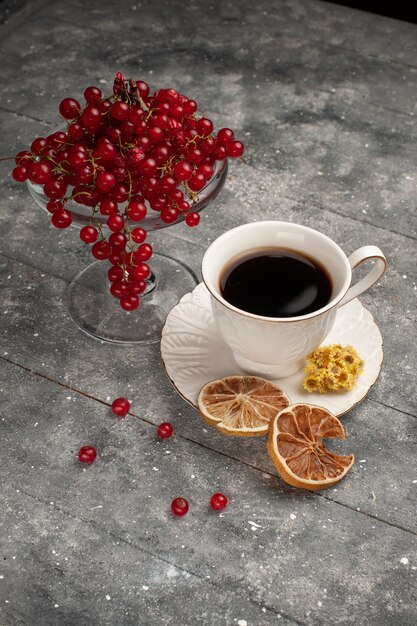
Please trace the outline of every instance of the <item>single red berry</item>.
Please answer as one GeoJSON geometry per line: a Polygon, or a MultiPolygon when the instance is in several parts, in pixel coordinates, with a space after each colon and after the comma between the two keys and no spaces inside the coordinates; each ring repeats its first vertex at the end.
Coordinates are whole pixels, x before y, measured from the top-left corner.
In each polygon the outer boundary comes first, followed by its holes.
{"type": "Polygon", "coordinates": [[[109,239],[109,243],[115,248],[122,250],[124,250],[125,247],[128,240],[127,241],[127,236],[120,232],[114,232],[110,235],[109,239]]]}
{"type": "Polygon", "coordinates": [[[146,282],[143,280],[129,280],[127,283],[129,290],[130,293],[136,295],[142,294],[145,291],[146,287],[146,282]]]}
{"type": "Polygon", "coordinates": [[[72,222],[72,216],[71,212],[63,208],[59,209],[52,214],[51,223],[57,228],[63,229],[69,227],[72,222]]]}
{"type": "MultiPolygon", "coordinates": [[[[137,227],[138,228],[134,228],[131,232],[131,238],[137,243],[141,243],[145,241],[147,234],[145,230],[143,228],[137,227]]],[[[145,260],[147,259],[142,259],[145,260]]]]}
{"type": "Polygon", "coordinates": [[[131,198],[126,211],[129,219],[133,221],[141,221],[146,215],[147,211],[146,206],[143,201],[137,198],[131,198]]]}
{"type": "Polygon", "coordinates": [[[171,510],[174,515],[179,517],[183,516],[187,513],[189,509],[189,505],[186,499],[181,497],[178,497],[173,500],[171,504],[171,510]]]}
{"type": "Polygon", "coordinates": [[[210,501],[210,505],[213,510],[220,511],[224,509],[227,505],[228,503],[228,499],[224,494],[220,493],[216,493],[211,497],[210,501]]]}
{"type": "Polygon", "coordinates": [[[128,413],[130,409],[130,403],[126,398],[122,397],[115,399],[112,403],[111,408],[113,413],[119,417],[125,417],[128,413]]]}
{"type": "Polygon", "coordinates": [[[132,293],[130,293],[120,298],[120,305],[123,310],[128,311],[126,312],[132,311],[138,308],[140,303],[138,296],[132,293]]]}
{"type": "Polygon", "coordinates": [[[12,172],[12,176],[16,182],[24,182],[27,178],[27,171],[25,165],[19,165],[14,168],[12,172]]]}
{"type": "Polygon", "coordinates": [[[113,266],[111,267],[110,267],[107,274],[108,276],[109,281],[113,283],[122,281],[124,276],[124,272],[122,267],[118,266],[113,266]]]}
{"type": "Polygon", "coordinates": [[[59,109],[61,116],[68,120],[76,118],[80,114],[81,107],[78,101],[72,98],[65,98],[60,102],[59,109]]]}
{"type": "Polygon", "coordinates": [[[64,206],[62,202],[58,200],[49,200],[46,205],[46,209],[51,213],[53,213],[59,210],[64,208],[64,206]]]}
{"type": "Polygon", "coordinates": [[[102,98],[102,93],[100,89],[94,86],[89,86],[91,87],[86,88],[84,92],[84,96],[86,101],[91,104],[95,103],[102,98]]]}
{"type": "Polygon", "coordinates": [[[218,131],[216,138],[219,144],[225,146],[234,140],[234,131],[229,128],[223,128],[218,131]]]}
{"type": "Polygon", "coordinates": [[[140,262],[130,270],[129,271],[129,272],[134,280],[146,280],[150,275],[150,267],[146,263],[140,262]]]}
{"type": "Polygon", "coordinates": [[[39,137],[33,140],[30,147],[32,153],[36,155],[39,155],[47,145],[47,142],[45,138],[39,137]]]}
{"type": "Polygon", "coordinates": [[[81,116],[81,119],[84,125],[89,129],[96,129],[100,125],[101,119],[101,114],[99,109],[95,106],[89,104],[84,110],[81,116]]]}
{"type": "Polygon", "coordinates": [[[119,121],[125,121],[128,117],[129,111],[129,107],[127,103],[121,101],[117,101],[112,104],[110,111],[110,115],[115,119],[119,121]]]}
{"type": "Polygon", "coordinates": [[[117,203],[112,200],[109,198],[104,198],[100,203],[100,213],[103,215],[110,215],[117,212],[117,203]]]}
{"type": "Polygon", "coordinates": [[[93,463],[96,458],[97,454],[97,452],[95,448],[91,446],[84,446],[79,449],[78,454],[78,458],[81,463],[87,464],[89,465],[93,463]]]}
{"type": "Polygon", "coordinates": [[[53,199],[60,199],[64,197],[67,190],[67,184],[61,179],[52,177],[45,183],[44,188],[44,193],[48,198],[53,199]]]}
{"type": "Polygon", "coordinates": [[[205,176],[201,173],[194,173],[188,181],[187,183],[189,188],[193,191],[197,192],[201,190],[205,186],[207,181],[206,180],[205,176]]]}
{"type": "Polygon", "coordinates": [[[135,253],[135,260],[138,261],[146,261],[150,259],[152,255],[153,250],[151,245],[146,243],[144,243],[140,245],[135,253]]]}
{"type": "Polygon", "coordinates": [[[196,127],[198,134],[203,136],[205,137],[210,135],[213,129],[213,123],[207,118],[204,118],[204,117],[199,120],[198,121],[196,127]]]}
{"type": "Polygon", "coordinates": [[[100,192],[105,193],[111,191],[116,184],[116,177],[110,172],[105,171],[101,172],[97,175],[96,181],[96,185],[100,192]]]}
{"type": "Polygon", "coordinates": [[[191,227],[194,227],[198,225],[200,221],[200,216],[199,214],[195,212],[190,212],[192,213],[188,213],[185,219],[187,225],[191,227]]]}
{"type": "Polygon", "coordinates": [[[80,231],[80,239],[84,242],[88,244],[93,243],[97,240],[98,236],[98,231],[95,227],[91,226],[84,226],[80,231]]]}
{"type": "Polygon", "coordinates": [[[158,436],[161,438],[165,439],[171,437],[173,433],[174,429],[171,423],[167,422],[162,422],[164,423],[159,424],[157,431],[158,436]]]}
{"type": "Polygon", "coordinates": [[[94,257],[99,260],[104,260],[108,258],[111,250],[111,246],[106,241],[102,240],[100,241],[95,243],[92,248],[91,251],[94,257]]]}
{"type": "Polygon", "coordinates": [[[226,148],[226,152],[227,156],[234,158],[239,157],[243,154],[244,150],[244,146],[242,142],[238,141],[234,141],[230,143],[229,143],[226,148]]]}
{"type": "Polygon", "coordinates": [[[111,285],[110,290],[111,294],[116,298],[122,299],[120,298],[127,296],[129,293],[129,288],[126,282],[124,282],[121,280],[117,280],[111,285]]]}
{"type": "Polygon", "coordinates": [[[108,217],[107,224],[110,230],[114,232],[118,232],[122,230],[124,225],[124,220],[121,214],[115,213],[116,214],[112,214],[108,217]]]}
{"type": "Polygon", "coordinates": [[[192,166],[186,161],[180,161],[174,165],[173,169],[173,173],[176,179],[180,181],[186,181],[191,177],[193,170],[192,166]]]}

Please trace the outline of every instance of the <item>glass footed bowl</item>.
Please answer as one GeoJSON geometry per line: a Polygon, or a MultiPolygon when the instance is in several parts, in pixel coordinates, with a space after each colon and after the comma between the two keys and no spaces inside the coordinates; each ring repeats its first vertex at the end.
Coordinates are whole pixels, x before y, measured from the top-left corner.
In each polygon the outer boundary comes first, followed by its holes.
{"type": "MultiPolygon", "coordinates": [[[[146,289],[140,297],[140,305],[135,311],[127,312],[121,309],[118,301],[110,294],[107,272],[111,264],[107,261],[95,261],[85,268],[73,279],[68,288],[68,306],[71,317],[81,330],[97,339],[118,343],[134,343],[139,344],[159,341],[162,328],[168,313],[184,294],[192,290],[199,281],[193,270],[180,260],[170,255],[154,251],[149,263],[151,270],[146,289]]],[[[213,176],[202,190],[198,192],[198,200],[190,209],[195,212],[200,212],[218,196],[224,185],[228,169],[227,159],[216,162],[213,176]]],[[[159,213],[151,209],[148,204],[148,212],[145,218],[139,222],[129,223],[132,228],[139,226],[148,231],[148,240],[150,232],[171,226],[175,226],[184,221],[186,215],[181,215],[172,225],[162,221],[159,213]]],[[[73,225],[80,228],[90,223],[92,208],[68,200],[65,206],[73,215],[73,225]]],[[[45,207],[49,199],[44,195],[42,187],[27,180],[29,191],[36,203],[50,215],[45,207]]],[[[98,213],[94,217],[106,228],[107,217],[98,213]]]]}

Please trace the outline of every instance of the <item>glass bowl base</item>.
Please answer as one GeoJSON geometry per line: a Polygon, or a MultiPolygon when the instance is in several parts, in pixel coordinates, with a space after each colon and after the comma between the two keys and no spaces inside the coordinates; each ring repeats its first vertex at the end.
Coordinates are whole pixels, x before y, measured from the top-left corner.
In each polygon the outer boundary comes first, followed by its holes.
{"type": "Polygon", "coordinates": [[[192,290],[199,282],[194,272],[181,261],[166,255],[154,253],[151,262],[154,279],[145,293],[140,296],[140,305],[135,311],[127,312],[121,308],[118,301],[110,294],[107,274],[110,264],[106,261],[97,261],[91,264],[76,276],[69,286],[68,295],[69,313],[79,328],[87,334],[102,341],[118,343],[139,344],[153,343],[160,340],[162,328],[169,312],[184,294],[192,290]]]}

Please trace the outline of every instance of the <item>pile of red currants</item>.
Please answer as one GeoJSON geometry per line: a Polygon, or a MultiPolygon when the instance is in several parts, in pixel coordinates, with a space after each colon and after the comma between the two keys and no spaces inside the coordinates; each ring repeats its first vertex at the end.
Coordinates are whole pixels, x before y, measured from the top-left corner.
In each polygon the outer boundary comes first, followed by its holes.
{"type": "Polygon", "coordinates": [[[122,308],[127,311],[136,309],[151,272],[148,262],[152,255],[152,246],[146,242],[147,232],[140,224],[150,210],[158,213],[165,224],[174,223],[181,215],[189,227],[197,226],[201,217],[192,208],[198,200],[198,194],[213,177],[215,161],[231,157],[241,157],[244,145],[236,139],[231,129],[223,128],[214,135],[212,121],[197,113],[197,103],[173,89],[158,89],[152,96],[147,82],[124,79],[120,71],[115,78],[112,95],[105,98],[99,88],[91,86],[84,91],[85,107],[73,98],[66,98],[59,104],[59,112],[67,122],[67,129],[33,141],[29,150],[17,153],[13,177],[19,183],[27,180],[42,186],[53,226],[63,229],[71,225],[72,215],[66,204],[70,200],[92,208],[90,223],[80,230],[80,239],[91,246],[92,255],[99,260],[108,260],[111,265],[108,271],[111,292],[119,301],[122,308]],[[108,229],[102,227],[103,215],[108,229]]]}

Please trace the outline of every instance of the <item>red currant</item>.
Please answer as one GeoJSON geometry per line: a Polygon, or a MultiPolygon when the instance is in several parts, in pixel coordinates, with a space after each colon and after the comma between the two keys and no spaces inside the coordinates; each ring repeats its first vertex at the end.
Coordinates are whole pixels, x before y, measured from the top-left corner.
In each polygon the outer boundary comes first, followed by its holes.
{"type": "Polygon", "coordinates": [[[176,179],[180,181],[184,181],[188,180],[191,176],[193,171],[192,166],[186,161],[180,161],[174,165],[173,169],[173,173],[176,179]]]}
{"type": "Polygon", "coordinates": [[[27,170],[25,166],[23,165],[19,165],[14,168],[12,172],[12,176],[16,182],[23,182],[28,179],[27,178],[27,170]]]}
{"type": "Polygon", "coordinates": [[[169,438],[172,436],[174,430],[172,424],[168,422],[164,422],[160,424],[159,425],[157,429],[157,433],[159,437],[164,439],[169,438]]]}
{"type": "Polygon", "coordinates": [[[131,273],[132,278],[136,280],[146,280],[150,275],[150,268],[146,263],[140,262],[142,263],[139,263],[130,270],[129,269],[129,273],[131,273]]]}
{"type": "Polygon", "coordinates": [[[97,453],[96,449],[92,446],[84,446],[79,449],[78,454],[78,458],[80,462],[86,464],[90,465],[95,461],[97,454],[97,453]]]}
{"type": "Polygon", "coordinates": [[[205,137],[210,135],[213,129],[213,123],[207,118],[204,118],[204,117],[199,120],[198,121],[196,127],[198,134],[203,136],[205,137]]]}
{"type": "Polygon", "coordinates": [[[63,208],[59,209],[52,214],[51,223],[57,228],[63,229],[69,227],[72,222],[72,216],[71,212],[63,208]]]}
{"type": "Polygon", "coordinates": [[[132,293],[129,293],[121,298],[120,301],[120,305],[122,309],[129,312],[134,310],[138,308],[140,303],[139,300],[138,296],[132,293]]]}
{"type": "Polygon", "coordinates": [[[229,128],[223,128],[218,131],[216,138],[218,143],[225,146],[229,143],[234,140],[234,131],[229,128]]]}
{"type": "Polygon", "coordinates": [[[198,213],[192,212],[188,213],[185,219],[187,225],[191,227],[197,226],[199,224],[200,220],[200,216],[198,213]]]}
{"type": "Polygon", "coordinates": [[[180,517],[186,515],[189,509],[189,505],[187,500],[185,498],[179,497],[173,500],[171,504],[171,510],[174,515],[180,517]]]}
{"type": "Polygon", "coordinates": [[[152,246],[149,244],[144,243],[140,245],[135,253],[135,260],[140,262],[141,261],[146,261],[150,259],[152,255],[153,249],[152,251],[152,246]]]}
{"type": "MultiPolygon", "coordinates": [[[[145,230],[143,228],[137,227],[138,228],[134,228],[131,232],[131,239],[137,243],[142,243],[146,238],[147,234],[145,230]]],[[[147,259],[142,259],[145,260],[147,259]]]]}
{"type": "Polygon", "coordinates": [[[238,141],[234,141],[230,143],[229,143],[226,148],[226,152],[227,156],[234,158],[239,157],[243,154],[244,150],[244,147],[242,142],[238,141]]]}
{"type": "Polygon", "coordinates": [[[84,226],[80,231],[80,239],[84,242],[88,244],[93,243],[97,240],[98,236],[98,231],[95,227],[91,226],[84,226]]]}
{"type": "Polygon", "coordinates": [[[129,295],[129,288],[126,282],[124,282],[121,280],[117,280],[111,285],[110,290],[111,294],[116,298],[120,299],[125,296],[129,295]]]}
{"type": "Polygon", "coordinates": [[[127,214],[129,219],[133,221],[140,221],[146,216],[147,210],[145,205],[143,201],[136,198],[131,198],[128,205],[127,210],[127,214]]]}
{"type": "Polygon", "coordinates": [[[213,510],[220,511],[224,509],[227,505],[228,503],[228,499],[224,494],[220,493],[216,493],[211,497],[210,501],[210,505],[213,510]]]}
{"type": "Polygon", "coordinates": [[[125,417],[128,413],[130,409],[131,404],[130,403],[127,399],[123,397],[119,397],[113,401],[111,407],[112,411],[116,416],[121,417],[125,417]]]}
{"type": "Polygon", "coordinates": [[[110,172],[105,171],[98,174],[96,178],[96,185],[100,192],[106,193],[112,190],[116,183],[116,177],[110,172]]]}
{"type": "Polygon", "coordinates": [[[103,241],[96,242],[93,246],[91,250],[92,253],[95,258],[99,260],[104,260],[108,258],[111,250],[111,247],[106,241],[102,240],[103,241]]]}
{"type": "Polygon", "coordinates": [[[118,282],[123,280],[124,274],[123,268],[119,266],[113,266],[109,268],[108,273],[108,277],[109,281],[114,282],[118,282]]]}
{"type": "Polygon", "coordinates": [[[92,103],[96,103],[98,101],[102,98],[102,93],[100,89],[94,86],[89,86],[91,87],[86,88],[84,92],[84,97],[86,101],[90,104],[92,103]]]}
{"type": "Polygon", "coordinates": [[[197,192],[201,190],[206,184],[206,180],[205,176],[201,173],[196,173],[191,176],[187,183],[189,188],[193,191],[197,192]]]}
{"type": "Polygon", "coordinates": [[[114,232],[118,232],[122,230],[124,225],[124,220],[123,218],[120,214],[117,213],[110,215],[107,221],[107,224],[110,230],[114,232]]]}
{"type": "Polygon", "coordinates": [[[129,107],[127,103],[121,101],[117,101],[110,107],[110,115],[115,119],[119,121],[127,120],[129,112],[129,107]]]}
{"type": "Polygon", "coordinates": [[[60,114],[66,119],[70,120],[76,118],[80,113],[81,107],[78,101],[72,98],[65,98],[60,102],[59,109],[60,114]]]}

